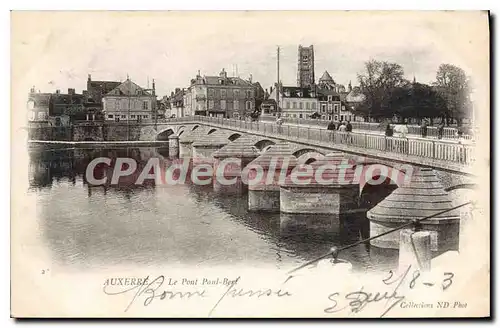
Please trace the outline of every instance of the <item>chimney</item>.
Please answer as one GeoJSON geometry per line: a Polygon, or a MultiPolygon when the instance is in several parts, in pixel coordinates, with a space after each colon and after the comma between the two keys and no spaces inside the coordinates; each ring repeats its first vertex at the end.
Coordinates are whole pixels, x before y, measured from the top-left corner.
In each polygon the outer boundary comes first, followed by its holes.
{"type": "Polygon", "coordinates": [[[55,93],[58,94],[60,94],[60,90],[58,88],[55,93]]]}
{"type": "Polygon", "coordinates": [[[88,74],[88,81],[91,81],[91,74],[88,74]]]}
{"type": "Polygon", "coordinates": [[[252,74],[250,74],[249,77],[248,81],[251,83],[252,83],[252,74]]]}
{"type": "Polygon", "coordinates": [[[175,88],[175,92],[176,94],[180,92],[180,88],[175,88]]]}
{"type": "Polygon", "coordinates": [[[174,92],[172,91],[171,93],[171,97],[173,97],[174,96],[174,92]]]}
{"type": "Polygon", "coordinates": [[[348,90],[350,93],[352,90],[352,88],[351,81],[349,81],[348,90]]]}
{"type": "Polygon", "coordinates": [[[68,88],[68,94],[71,95],[75,95],[75,89],[73,88],[68,88]]]}
{"type": "Polygon", "coordinates": [[[34,86],[30,89],[30,93],[35,93],[35,87],[34,86]]]}
{"type": "Polygon", "coordinates": [[[155,96],[156,95],[155,92],[155,81],[153,78],[152,83],[152,95],[155,96]]]}

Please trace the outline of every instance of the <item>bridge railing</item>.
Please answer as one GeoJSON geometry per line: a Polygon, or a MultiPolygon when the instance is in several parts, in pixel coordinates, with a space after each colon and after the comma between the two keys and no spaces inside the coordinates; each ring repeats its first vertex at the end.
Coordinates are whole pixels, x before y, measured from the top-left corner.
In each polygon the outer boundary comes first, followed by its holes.
{"type": "Polygon", "coordinates": [[[192,116],[174,119],[169,119],[168,122],[177,123],[184,123],[205,122],[222,126],[257,132],[270,136],[274,135],[304,141],[311,141],[314,143],[329,143],[406,155],[409,155],[463,164],[469,164],[473,162],[473,151],[475,147],[474,143],[467,141],[457,142],[448,140],[428,139],[418,139],[395,137],[386,137],[385,135],[357,132],[346,133],[348,132],[333,131],[309,126],[287,125],[278,125],[274,122],[258,122],[201,116],[192,116]]]}
{"type": "MultiPolygon", "coordinates": [[[[283,122],[287,124],[302,125],[309,125],[315,127],[326,128],[330,121],[319,119],[306,119],[283,117],[283,122]]],[[[354,130],[370,131],[379,133],[384,132],[385,126],[380,123],[362,122],[351,121],[354,130]]],[[[444,127],[442,138],[445,139],[459,139],[457,128],[448,127],[444,127]]],[[[409,134],[417,136],[422,136],[422,127],[415,125],[408,125],[409,134]]],[[[438,127],[434,126],[427,126],[427,137],[438,138],[438,127]]],[[[273,116],[261,116],[260,121],[274,123],[277,118],[273,116]]],[[[473,139],[472,135],[465,134],[461,137],[465,139],[473,139]]]]}

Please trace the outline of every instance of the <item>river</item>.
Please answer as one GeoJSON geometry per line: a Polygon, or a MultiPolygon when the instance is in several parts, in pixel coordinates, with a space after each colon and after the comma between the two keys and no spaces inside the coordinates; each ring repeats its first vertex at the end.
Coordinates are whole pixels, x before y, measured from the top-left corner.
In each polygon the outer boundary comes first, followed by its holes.
{"type": "MultiPolygon", "coordinates": [[[[194,266],[213,266],[230,264],[249,266],[269,265],[278,267],[299,265],[326,252],[333,246],[346,245],[361,239],[361,227],[368,222],[362,217],[344,218],[342,224],[328,216],[301,216],[272,213],[249,212],[247,194],[221,195],[214,191],[212,186],[196,186],[191,184],[163,186],[156,186],[153,180],[140,186],[122,182],[115,186],[90,186],[85,180],[85,169],[90,160],[98,156],[117,157],[131,157],[144,164],[149,157],[158,157],[164,162],[168,150],[160,148],[80,149],[58,149],[38,148],[29,150],[29,192],[36,200],[36,212],[41,242],[53,259],[59,264],[79,269],[105,267],[126,264],[154,265],[179,264],[194,266]],[[289,222],[298,222],[291,228],[289,222]],[[282,222],[288,222],[285,228],[282,222]]],[[[382,250],[366,245],[359,245],[341,253],[340,258],[350,261],[356,271],[385,270],[394,266],[397,261],[397,252],[390,250],[382,250]]]]}

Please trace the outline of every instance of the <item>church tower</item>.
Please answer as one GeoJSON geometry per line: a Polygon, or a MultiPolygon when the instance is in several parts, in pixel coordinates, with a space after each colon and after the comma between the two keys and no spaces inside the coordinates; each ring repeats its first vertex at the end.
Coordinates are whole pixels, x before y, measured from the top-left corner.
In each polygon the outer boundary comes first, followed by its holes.
{"type": "Polygon", "coordinates": [[[298,51],[298,61],[297,82],[297,86],[303,88],[309,88],[315,86],[314,67],[314,52],[313,45],[307,47],[303,47],[299,44],[298,51]]]}

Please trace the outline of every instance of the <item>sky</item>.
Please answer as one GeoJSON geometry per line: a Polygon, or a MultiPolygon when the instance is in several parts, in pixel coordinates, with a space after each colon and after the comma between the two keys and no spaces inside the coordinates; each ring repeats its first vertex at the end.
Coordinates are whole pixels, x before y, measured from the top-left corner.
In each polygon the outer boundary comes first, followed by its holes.
{"type": "Polygon", "coordinates": [[[364,62],[370,59],[385,60],[398,63],[403,66],[406,78],[428,83],[434,81],[438,66],[443,63],[457,64],[472,76],[478,68],[477,58],[470,57],[485,42],[480,34],[485,17],[477,13],[466,13],[352,12],[289,12],[25,12],[13,14],[11,47],[13,84],[20,92],[33,86],[44,93],[75,88],[79,94],[86,86],[87,75],[91,74],[93,80],[125,80],[127,76],[141,86],[147,87],[147,81],[156,80],[156,93],[160,96],[168,94],[176,87],[188,87],[198,70],[204,75],[217,75],[223,67],[232,76],[237,65],[239,77],[247,79],[250,75],[266,89],[276,81],[276,48],[280,45],[280,77],[284,85],[296,85],[298,45],[315,45],[315,76],[317,81],[326,69],[337,83],[357,85],[357,73],[362,71],[364,62]]]}

